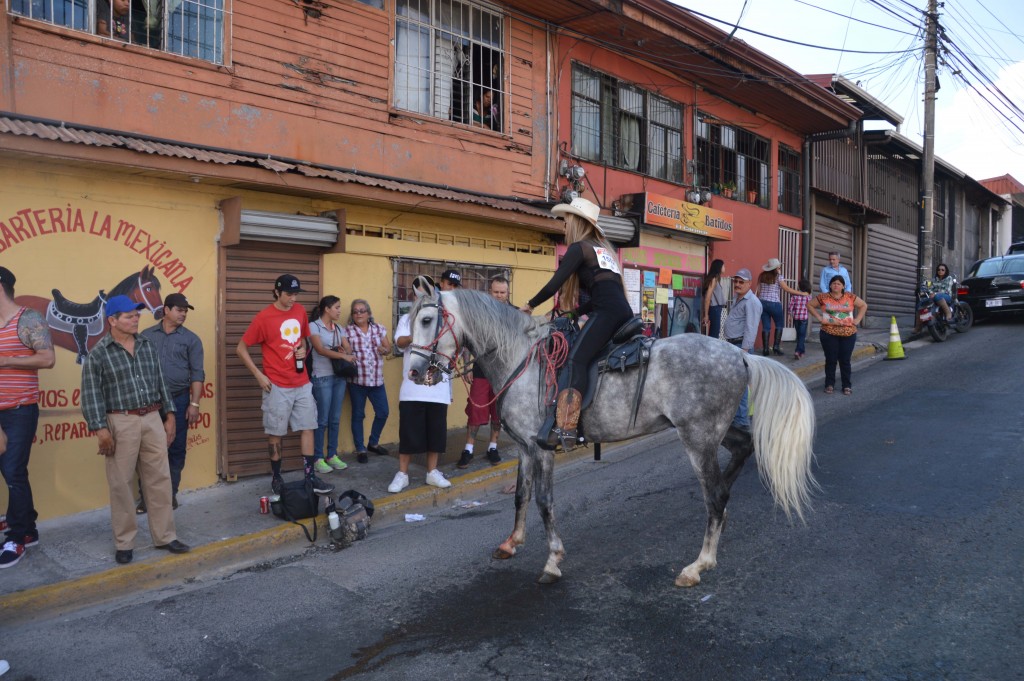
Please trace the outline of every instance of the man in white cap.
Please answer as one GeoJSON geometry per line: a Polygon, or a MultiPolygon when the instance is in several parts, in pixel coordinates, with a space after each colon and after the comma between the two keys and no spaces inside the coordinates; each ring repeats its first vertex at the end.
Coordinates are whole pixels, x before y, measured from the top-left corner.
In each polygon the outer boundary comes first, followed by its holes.
{"type": "MultiPolygon", "coordinates": [[[[749,269],[743,268],[737,271],[733,278],[734,304],[730,310],[723,329],[723,334],[728,342],[739,347],[745,352],[750,352],[754,346],[763,305],[751,289],[752,276],[749,269]]],[[[750,430],[750,423],[748,404],[748,392],[745,390],[732,425],[750,430]]]]}
{"type": "Polygon", "coordinates": [[[570,204],[558,204],[550,210],[565,219],[565,241],[568,247],[555,273],[541,291],[520,308],[531,313],[535,308],[558,293],[558,305],[561,310],[588,316],[587,322],[577,335],[569,352],[566,368],[560,373],[555,414],[544,422],[535,440],[544,449],[554,449],[559,442],[567,449],[576,442],[576,431],[582,399],[587,387],[589,363],[620,327],[634,315],[625,295],[617,253],[606,238],[598,220],[600,208],[586,199],[577,198],[570,204]],[[582,303],[581,293],[589,294],[589,299],[582,303]]]}

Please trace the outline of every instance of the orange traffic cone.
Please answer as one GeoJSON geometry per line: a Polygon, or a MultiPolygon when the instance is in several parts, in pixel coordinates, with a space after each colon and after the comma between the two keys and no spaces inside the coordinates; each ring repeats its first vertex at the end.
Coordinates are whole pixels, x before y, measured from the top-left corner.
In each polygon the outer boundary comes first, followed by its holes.
{"type": "Polygon", "coordinates": [[[886,360],[900,360],[905,359],[905,355],[895,317],[893,315],[891,319],[890,336],[886,360]]]}

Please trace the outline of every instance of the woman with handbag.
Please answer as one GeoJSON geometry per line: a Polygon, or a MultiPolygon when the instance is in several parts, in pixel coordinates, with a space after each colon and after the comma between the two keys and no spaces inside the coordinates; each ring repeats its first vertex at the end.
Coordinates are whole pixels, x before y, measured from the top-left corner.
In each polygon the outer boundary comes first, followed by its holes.
{"type": "Polygon", "coordinates": [[[342,312],[341,301],[337,296],[324,296],[310,315],[310,337],[313,347],[312,360],[310,364],[313,394],[317,407],[317,418],[318,426],[314,436],[314,471],[322,474],[346,468],[347,464],[338,456],[338,447],[340,416],[346,390],[347,380],[355,375],[354,357],[343,329],[339,323],[342,312]],[[324,440],[326,434],[327,448],[325,453],[324,440]]]}

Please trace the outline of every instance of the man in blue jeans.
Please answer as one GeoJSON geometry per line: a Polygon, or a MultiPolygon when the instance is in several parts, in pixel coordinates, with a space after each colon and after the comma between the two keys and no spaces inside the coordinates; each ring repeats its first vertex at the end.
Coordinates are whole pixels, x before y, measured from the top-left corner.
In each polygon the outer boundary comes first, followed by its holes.
{"type": "MultiPolygon", "coordinates": [[[[737,271],[733,278],[734,303],[729,311],[723,331],[724,336],[728,342],[739,347],[748,354],[754,346],[758,325],[762,311],[762,303],[751,290],[751,272],[744,268],[737,271]]],[[[749,431],[750,421],[748,403],[748,390],[745,389],[732,424],[749,431]]]]}
{"type": "MultiPolygon", "coordinates": [[[[158,353],[164,378],[174,402],[176,425],[175,438],[168,448],[168,455],[172,489],[172,509],[178,509],[177,495],[186,456],[188,429],[198,421],[204,381],[204,352],[201,339],[184,325],[189,310],[195,310],[182,293],[172,293],[165,298],[161,322],[143,331],[141,335],[153,343],[158,353]]],[[[136,509],[136,513],[144,513],[146,509],[145,500],[142,496],[140,482],[140,501],[136,509]]]]}
{"type": "Polygon", "coordinates": [[[35,521],[37,517],[28,475],[30,452],[39,417],[39,391],[38,370],[52,368],[55,362],[55,355],[49,329],[44,319],[35,311],[14,303],[15,275],[9,270],[0,266],[0,434],[0,471],[8,487],[9,501],[6,517],[5,541],[0,556],[0,568],[12,567],[20,561],[26,549],[39,543],[39,536],[35,521]]]}

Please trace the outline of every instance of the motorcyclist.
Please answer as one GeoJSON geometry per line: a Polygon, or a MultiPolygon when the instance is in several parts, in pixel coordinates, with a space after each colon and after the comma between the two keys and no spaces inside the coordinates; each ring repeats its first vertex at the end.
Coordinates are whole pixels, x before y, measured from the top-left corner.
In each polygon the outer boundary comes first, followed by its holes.
{"type": "Polygon", "coordinates": [[[936,266],[933,280],[924,282],[923,287],[929,297],[930,301],[937,302],[942,309],[943,315],[948,324],[953,324],[952,298],[953,278],[946,263],[940,263],[936,266]]]}

